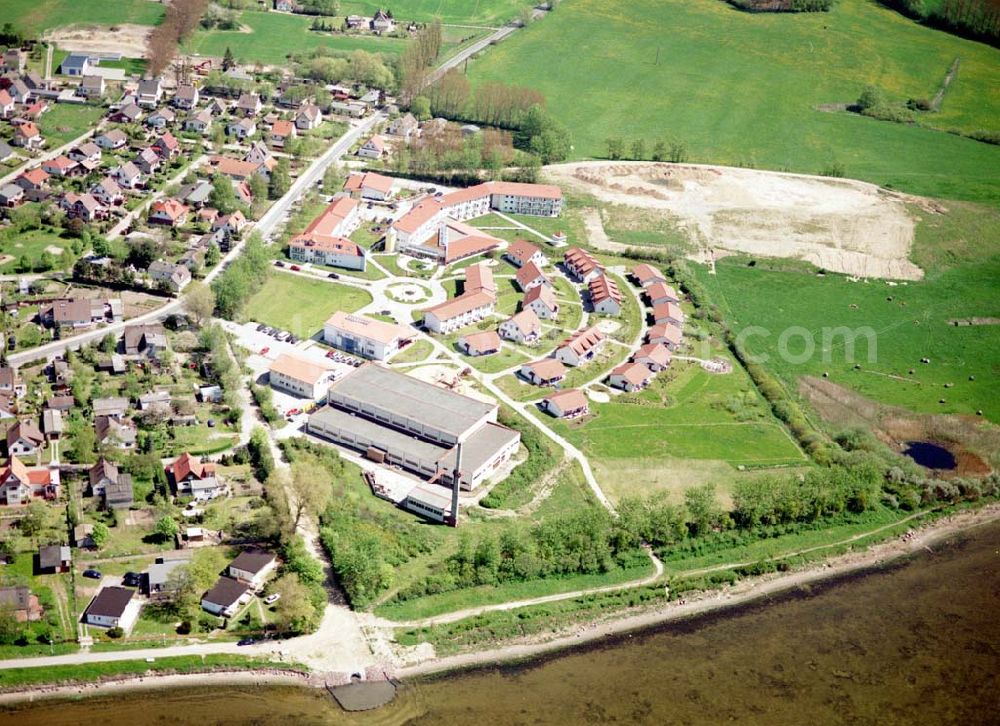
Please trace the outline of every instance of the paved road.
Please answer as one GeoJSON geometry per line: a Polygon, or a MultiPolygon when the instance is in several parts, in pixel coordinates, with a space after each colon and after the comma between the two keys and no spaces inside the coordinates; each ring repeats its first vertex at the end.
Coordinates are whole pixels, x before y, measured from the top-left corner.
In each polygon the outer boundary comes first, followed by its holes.
{"type": "MultiPolygon", "coordinates": [[[[285,195],[274,203],[253,228],[265,238],[269,238],[288,215],[291,208],[317,181],[322,179],[327,167],[346,153],[355,142],[377,124],[386,120],[385,114],[377,113],[352,127],[321,156],[314,161],[296,180],[285,195]]],[[[13,354],[8,357],[9,364],[16,368],[32,361],[50,359],[68,350],[74,350],[101,339],[110,333],[118,334],[128,325],[148,323],[158,321],[181,311],[183,303],[177,298],[154,310],[123,322],[114,324],[13,354]]],[[[217,266],[207,273],[204,281],[209,284],[241,253],[245,242],[241,241],[226,254],[217,266]]]]}

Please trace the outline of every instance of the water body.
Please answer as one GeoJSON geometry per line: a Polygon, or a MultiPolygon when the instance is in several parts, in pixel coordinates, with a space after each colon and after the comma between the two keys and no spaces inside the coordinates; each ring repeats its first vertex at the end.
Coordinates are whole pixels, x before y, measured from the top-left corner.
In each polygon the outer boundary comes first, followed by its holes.
{"type": "Polygon", "coordinates": [[[996,724],[1000,697],[1000,525],[990,525],[935,546],[933,551],[885,568],[832,581],[755,604],[539,660],[526,666],[499,667],[405,685],[391,705],[375,712],[349,715],[333,704],[328,694],[293,688],[210,688],[137,693],[133,696],[44,704],[0,715],[0,723],[22,726],[135,723],[210,726],[217,724],[471,724],[497,726],[512,724],[716,724],[726,722],[745,724],[996,724]]]}
{"type": "Polygon", "coordinates": [[[957,466],[956,458],[947,448],[931,442],[919,441],[907,442],[907,447],[902,453],[924,468],[940,470],[954,470],[957,466]]]}

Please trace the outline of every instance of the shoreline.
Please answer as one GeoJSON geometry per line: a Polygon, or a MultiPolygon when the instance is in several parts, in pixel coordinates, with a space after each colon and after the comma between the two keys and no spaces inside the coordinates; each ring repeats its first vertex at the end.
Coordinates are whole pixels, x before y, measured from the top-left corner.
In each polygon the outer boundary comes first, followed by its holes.
{"type": "MultiPolygon", "coordinates": [[[[515,665],[539,656],[550,656],[611,637],[637,634],[655,627],[715,613],[724,617],[726,611],[801,587],[887,565],[924,550],[944,539],[1000,520],[1000,501],[985,506],[948,515],[898,537],[870,546],[863,551],[847,553],[797,571],[751,577],[719,590],[710,590],[643,612],[576,627],[572,632],[546,641],[523,642],[432,659],[398,668],[394,676],[400,679],[439,678],[451,673],[503,665],[515,665]]],[[[44,701],[184,687],[191,685],[236,686],[299,686],[317,690],[324,687],[322,674],[287,671],[248,670],[137,676],[86,683],[34,687],[0,693],[0,708],[44,701]]]]}
{"type": "Polygon", "coordinates": [[[490,649],[445,656],[402,667],[396,672],[399,678],[441,677],[447,673],[500,665],[513,665],[541,655],[552,655],[614,636],[628,636],[668,624],[728,610],[797,588],[887,565],[926,549],[946,538],[1000,520],[1000,501],[975,509],[951,514],[904,534],[868,547],[863,551],[846,553],[796,571],[751,577],[721,589],[704,591],[680,601],[670,602],[648,611],[576,627],[573,632],[545,641],[517,643],[490,649]]]}

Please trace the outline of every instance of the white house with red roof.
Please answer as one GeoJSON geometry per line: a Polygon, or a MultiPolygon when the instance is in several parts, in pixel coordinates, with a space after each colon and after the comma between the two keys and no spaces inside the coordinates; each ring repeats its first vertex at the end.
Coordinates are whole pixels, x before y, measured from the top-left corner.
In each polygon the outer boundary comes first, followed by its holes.
{"type": "Polygon", "coordinates": [[[555,357],[567,366],[579,366],[587,363],[594,359],[602,347],[606,339],[604,335],[595,325],[576,333],[559,344],[554,353],[555,357]]]}
{"type": "Polygon", "coordinates": [[[682,345],[683,335],[682,328],[674,324],[652,325],[647,332],[647,340],[651,343],[657,343],[665,345],[669,350],[674,351],[682,345]]]}
{"type": "Polygon", "coordinates": [[[296,138],[297,134],[295,125],[291,121],[279,119],[273,123],[268,134],[268,141],[270,145],[276,148],[284,148],[289,140],[296,138]]]}
{"type": "Polygon", "coordinates": [[[511,243],[505,251],[504,257],[514,265],[519,268],[529,263],[535,264],[538,268],[542,268],[547,264],[547,260],[540,248],[526,240],[519,239],[511,243]]]}
{"type": "Polygon", "coordinates": [[[626,362],[613,369],[609,377],[609,385],[628,392],[634,392],[644,389],[653,379],[655,374],[645,365],[639,362],[626,362]]]}
{"type": "Polygon", "coordinates": [[[71,176],[79,169],[79,164],[64,155],[60,155],[56,157],[42,162],[42,169],[52,176],[67,178],[71,176]]]}
{"type": "Polygon", "coordinates": [[[522,302],[522,307],[526,309],[531,309],[541,319],[553,319],[557,317],[560,309],[560,305],[552,288],[547,285],[539,285],[530,289],[524,296],[522,302]]]}
{"type": "Polygon", "coordinates": [[[0,504],[11,506],[26,504],[35,498],[54,499],[58,497],[60,481],[58,468],[29,468],[15,455],[11,455],[7,463],[0,471],[0,504]]]}
{"type": "Polygon", "coordinates": [[[4,89],[0,89],[0,118],[9,118],[14,114],[15,104],[13,97],[4,89]]]}
{"type": "Polygon", "coordinates": [[[44,140],[36,124],[32,122],[25,122],[16,126],[12,143],[17,146],[29,149],[38,149],[44,144],[44,140]]]}
{"type": "Polygon", "coordinates": [[[393,179],[373,172],[351,174],[345,182],[343,190],[353,197],[377,201],[385,201],[392,196],[393,179]]]}
{"type": "Polygon", "coordinates": [[[502,344],[501,339],[496,331],[482,331],[461,336],[458,342],[459,349],[466,355],[476,357],[495,354],[500,351],[502,344]]]}
{"type": "Polygon", "coordinates": [[[520,376],[532,384],[543,387],[555,385],[564,379],[567,373],[566,368],[560,360],[553,358],[544,358],[523,365],[519,371],[520,376]]]}
{"type": "Polygon", "coordinates": [[[594,312],[602,314],[616,316],[620,314],[622,306],[623,298],[616,282],[605,274],[601,274],[591,279],[588,285],[588,293],[594,312]]]}
{"type": "Polygon", "coordinates": [[[355,355],[370,359],[382,361],[388,360],[416,337],[414,331],[404,326],[338,310],[324,323],[323,340],[329,345],[355,355]]]}
{"type": "Polygon", "coordinates": [[[564,264],[568,271],[578,280],[583,283],[587,283],[604,272],[603,267],[592,254],[582,248],[574,247],[564,251],[564,264]]]}
{"type": "Polygon", "coordinates": [[[634,361],[646,365],[649,369],[655,373],[659,372],[668,367],[671,361],[671,353],[667,346],[660,343],[647,343],[639,348],[633,356],[634,361]]]}
{"type": "Polygon", "coordinates": [[[154,224],[161,224],[173,227],[182,226],[187,220],[189,212],[189,208],[172,197],[155,201],[151,206],[148,221],[154,224]]]}
{"type": "Polygon", "coordinates": [[[589,405],[586,395],[578,389],[566,389],[554,393],[543,399],[542,406],[543,410],[558,418],[572,419],[589,414],[589,405]]]}
{"type": "Polygon", "coordinates": [[[541,335],[541,324],[539,319],[532,309],[526,308],[505,321],[501,322],[498,329],[499,335],[503,338],[517,343],[530,345],[536,343],[541,335]]]}
{"type": "Polygon", "coordinates": [[[165,466],[165,473],[172,488],[179,496],[190,496],[200,500],[213,499],[226,493],[226,486],[216,475],[216,464],[209,462],[203,462],[200,458],[185,452],[172,463],[165,466]]]}

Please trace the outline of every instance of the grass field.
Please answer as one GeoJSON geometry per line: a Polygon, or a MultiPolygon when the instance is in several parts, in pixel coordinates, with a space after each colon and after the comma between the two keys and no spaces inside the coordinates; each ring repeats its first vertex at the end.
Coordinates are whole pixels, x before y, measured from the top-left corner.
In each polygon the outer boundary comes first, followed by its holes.
{"type": "MultiPolygon", "coordinates": [[[[0,271],[7,273],[13,272],[18,260],[22,255],[26,255],[35,262],[48,247],[54,247],[65,250],[73,240],[61,235],[61,230],[53,227],[39,230],[32,230],[14,235],[8,232],[0,234],[0,254],[12,255],[14,259],[0,266],[0,271]]],[[[63,267],[59,262],[60,256],[55,256],[57,269],[63,267]]]]}
{"type": "Polygon", "coordinates": [[[128,23],[150,25],[159,24],[164,12],[164,5],[148,0],[116,0],[112,3],[105,0],[3,0],[3,21],[12,21],[17,28],[23,31],[40,31],[65,25],[80,24],[99,24],[106,25],[128,23]]]}
{"type": "MultiPolygon", "coordinates": [[[[439,18],[446,24],[499,25],[517,16],[521,8],[535,4],[524,0],[400,0],[392,5],[394,16],[401,20],[414,20],[422,22],[439,18]]],[[[339,5],[343,14],[356,14],[371,16],[376,10],[385,6],[376,2],[364,0],[345,0],[339,5]]]]}
{"type": "Polygon", "coordinates": [[[918,412],[972,414],[981,409],[987,419],[1000,422],[1000,387],[997,373],[1000,325],[952,326],[949,320],[973,317],[1000,317],[1000,256],[994,255],[975,265],[964,265],[931,275],[924,281],[891,287],[882,281],[854,282],[840,275],[821,276],[797,271],[771,271],[728,259],[717,265],[717,275],[709,276],[703,267],[697,270],[735,332],[758,325],[765,333],[747,336],[746,346],[750,353],[768,355],[767,365],[793,386],[800,375],[829,375],[829,379],[879,402],[902,406],[918,412]],[[822,333],[839,327],[872,330],[872,338],[859,334],[852,353],[843,336],[822,333]],[[803,333],[786,339],[787,357],[780,354],[783,332],[794,326],[803,333]],[[807,339],[815,346],[815,352],[807,357],[807,339]],[[921,358],[930,358],[930,364],[921,364],[921,358]]]}
{"type": "Polygon", "coordinates": [[[598,0],[567,0],[557,11],[488,51],[469,68],[473,84],[510,79],[545,92],[548,108],[571,130],[576,157],[603,157],[606,137],[645,138],[648,150],[658,138],[674,136],[686,144],[691,160],[815,173],[837,161],[849,176],[932,196],[994,201],[1000,197],[1000,148],[931,129],[883,122],[845,113],[824,113],[814,109],[819,104],[854,102],[865,84],[878,83],[892,100],[933,96],[954,58],[961,57],[961,67],[939,113],[924,115],[923,122],[940,129],[997,129],[1000,110],[1000,50],[923,27],[868,0],[840,0],[830,13],[747,14],[716,0],[638,0],[625,6],[598,0]]]}
{"type": "Polygon", "coordinates": [[[53,149],[81,135],[93,127],[101,117],[104,111],[101,107],[88,105],[58,104],[52,104],[39,120],[40,131],[47,140],[46,148],[53,149]]]}
{"type": "Polygon", "coordinates": [[[301,338],[310,337],[322,328],[324,322],[337,310],[354,312],[371,302],[371,296],[365,290],[327,282],[309,280],[293,274],[273,274],[265,285],[248,303],[245,313],[247,318],[286,330],[301,338]]]}

